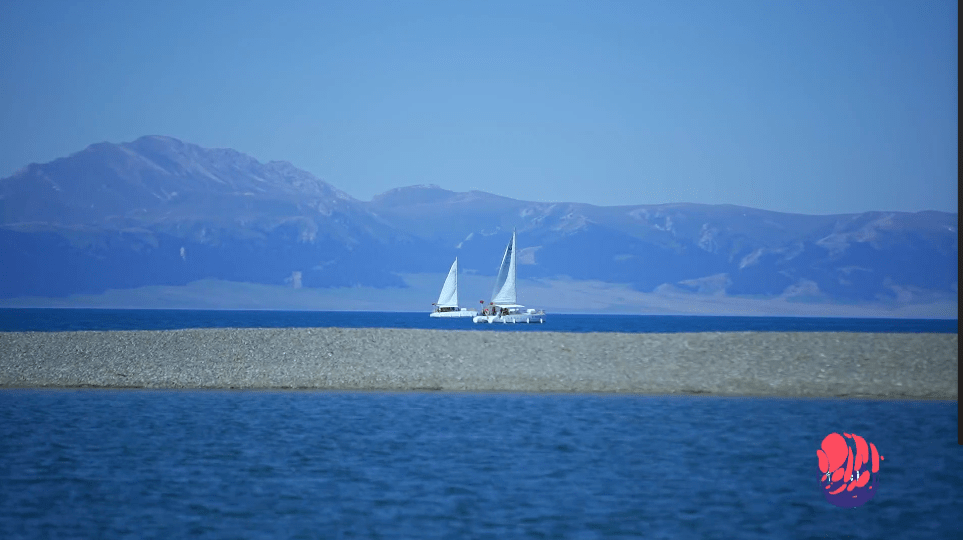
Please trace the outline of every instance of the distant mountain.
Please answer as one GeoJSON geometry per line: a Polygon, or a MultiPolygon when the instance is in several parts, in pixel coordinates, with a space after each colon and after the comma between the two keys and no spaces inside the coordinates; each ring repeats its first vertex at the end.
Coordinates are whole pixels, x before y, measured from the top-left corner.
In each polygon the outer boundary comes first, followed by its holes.
{"type": "Polygon", "coordinates": [[[0,296],[57,295],[154,284],[177,285],[208,277],[263,283],[299,282],[305,286],[335,286],[354,285],[403,286],[403,282],[392,271],[370,262],[423,247],[424,243],[382,222],[354,198],[286,162],[263,163],[233,150],[203,148],[171,138],[154,136],[123,144],[100,143],[48,164],[31,165],[0,182],[0,258],[4,268],[0,296]]]}
{"type": "Polygon", "coordinates": [[[436,239],[465,253],[463,267],[488,269],[476,253],[493,260],[508,231],[516,227],[523,240],[521,253],[526,277],[547,277],[563,274],[573,278],[629,283],[642,292],[668,288],[707,294],[786,295],[824,301],[864,301],[915,297],[919,299],[936,292],[956,294],[958,250],[957,215],[938,212],[870,212],[861,214],[818,216],[780,213],[728,205],[671,204],[604,207],[575,203],[548,204],[519,201],[479,192],[455,193],[431,185],[397,189],[375,198],[369,207],[389,224],[416,235],[436,239]],[[437,216],[445,222],[444,228],[425,216],[437,216]],[[467,249],[481,243],[483,249],[467,249]]]}
{"type": "Polygon", "coordinates": [[[59,225],[86,225],[116,229],[141,226],[175,230],[180,226],[197,223],[217,223],[228,227],[249,226],[263,230],[277,225],[278,220],[298,216],[326,223],[323,229],[330,235],[347,234],[337,218],[344,216],[364,227],[373,226],[358,202],[343,192],[286,162],[261,163],[232,149],[206,149],[168,137],[151,136],[123,144],[98,143],[70,156],[42,165],[32,164],[0,183],[0,224],[41,223],[59,225]]]}
{"type": "Polygon", "coordinates": [[[813,302],[916,302],[956,296],[958,277],[958,214],[881,212],[825,216],[787,214],[734,206],[683,204],[601,207],[577,203],[552,204],[521,201],[477,191],[458,193],[427,185],[394,189],[364,203],[286,162],[263,163],[233,150],[206,149],[167,137],[145,137],[126,144],[99,143],[68,157],[41,165],[33,164],[0,182],[0,297],[53,296],[147,285],[179,285],[206,278],[308,287],[357,286],[403,287],[399,273],[443,272],[457,254],[463,272],[493,275],[512,228],[519,232],[520,278],[558,277],[629,284],[637,290],[784,298],[813,302]]]}

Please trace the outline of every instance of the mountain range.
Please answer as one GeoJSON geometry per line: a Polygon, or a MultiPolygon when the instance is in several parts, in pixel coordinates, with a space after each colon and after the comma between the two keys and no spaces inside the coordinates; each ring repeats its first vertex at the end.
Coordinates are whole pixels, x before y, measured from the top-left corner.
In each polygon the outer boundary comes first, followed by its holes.
{"type": "MultiPolygon", "coordinates": [[[[124,144],[98,143],[72,155],[44,164],[32,164],[0,181],[0,299],[65,297],[152,286],[176,287],[207,280],[310,289],[352,288],[403,289],[411,286],[405,275],[443,274],[456,256],[465,275],[493,276],[513,228],[519,235],[519,278],[539,282],[598,282],[616,284],[638,293],[783,300],[815,304],[896,306],[937,301],[956,305],[958,276],[958,214],[930,211],[911,213],[882,211],[840,215],[789,214],[729,205],[671,204],[602,207],[579,203],[548,203],[517,200],[479,191],[453,192],[433,185],[401,187],[363,202],[287,162],[262,162],[234,150],[202,148],[170,137],[148,136],[124,144]]],[[[438,291],[419,291],[429,305],[438,291]]]]}

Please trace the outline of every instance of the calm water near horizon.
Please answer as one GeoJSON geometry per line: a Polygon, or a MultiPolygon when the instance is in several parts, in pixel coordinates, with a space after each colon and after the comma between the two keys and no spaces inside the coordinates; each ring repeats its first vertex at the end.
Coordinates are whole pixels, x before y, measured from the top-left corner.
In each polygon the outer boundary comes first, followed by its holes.
{"type": "Polygon", "coordinates": [[[963,535],[958,516],[963,514],[963,454],[956,442],[957,402],[916,402],[569,395],[217,391],[45,390],[0,390],[0,538],[62,538],[695,538],[949,538],[963,535]],[[876,498],[853,510],[831,506],[820,491],[816,450],[829,432],[856,432],[875,444],[883,456],[876,498]]]}
{"type": "Polygon", "coordinates": [[[333,311],[184,310],[33,308],[1,308],[0,313],[0,331],[155,330],[198,328],[274,328],[297,327],[407,328],[489,331],[622,332],[639,333],[777,331],[784,332],[837,331],[841,332],[958,333],[958,319],[905,319],[789,317],[699,316],[646,315],[549,314],[544,324],[475,324],[469,319],[442,319],[429,317],[428,313],[333,311]]]}

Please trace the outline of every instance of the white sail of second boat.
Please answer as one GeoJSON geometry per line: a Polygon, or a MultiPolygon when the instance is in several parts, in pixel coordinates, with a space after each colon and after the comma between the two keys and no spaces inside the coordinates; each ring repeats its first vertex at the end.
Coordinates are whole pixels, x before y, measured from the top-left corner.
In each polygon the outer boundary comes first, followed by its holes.
{"type": "Polygon", "coordinates": [[[491,298],[492,303],[500,305],[516,304],[516,264],[515,233],[513,232],[512,238],[504,254],[491,298]]]}
{"type": "Polygon", "coordinates": [[[507,247],[500,266],[489,307],[484,310],[482,314],[473,318],[476,323],[484,322],[493,323],[497,322],[506,323],[544,323],[544,311],[532,309],[523,310],[524,306],[517,304],[516,283],[516,235],[514,231],[511,240],[507,247]]]}

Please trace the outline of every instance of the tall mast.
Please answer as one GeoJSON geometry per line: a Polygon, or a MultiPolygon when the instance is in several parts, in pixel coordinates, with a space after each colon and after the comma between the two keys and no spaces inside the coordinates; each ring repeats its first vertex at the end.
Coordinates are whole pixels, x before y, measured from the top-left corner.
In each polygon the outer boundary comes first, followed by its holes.
{"type": "MultiPolygon", "coordinates": [[[[516,265],[517,258],[516,231],[513,226],[512,249],[512,262],[511,266],[512,272],[512,279],[513,287],[517,287],[517,263],[516,265]]],[[[516,298],[514,302],[517,304],[517,292],[516,294],[516,298]]]]}

